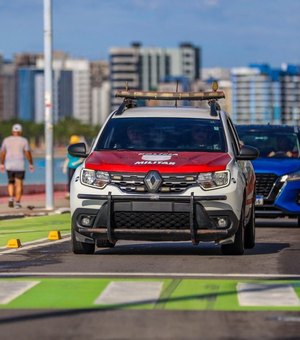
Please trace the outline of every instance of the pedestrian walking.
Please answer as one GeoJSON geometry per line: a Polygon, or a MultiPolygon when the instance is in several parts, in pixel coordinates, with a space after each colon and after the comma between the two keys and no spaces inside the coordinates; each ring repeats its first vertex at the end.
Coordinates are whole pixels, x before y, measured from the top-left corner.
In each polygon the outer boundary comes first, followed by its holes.
{"type": "MultiPolygon", "coordinates": [[[[69,199],[70,195],[70,188],[71,180],[76,169],[83,161],[83,158],[71,156],[68,152],[63,167],[63,173],[67,173],[67,178],[68,176],[67,183],[67,188],[66,199],[69,199]]],[[[72,135],[69,141],[69,145],[70,145],[82,142],[82,138],[80,136],[76,135],[72,135]]]]}
{"type": "Polygon", "coordinates": [[[9,195],[8,206],[10,207],[21,208],[21,200],[23,192],[23,182],[25,178],[25,160],[27,159],[29,163],[29,169],[32,173],[34,170],[33,160],[28,141],[26,138],[22,137],[22,126],[19,124],[14,124],[12,127],[12,135],[4,139],[1,147],[0,156],[0,171],[4,173],[6,169],[8,180],[8,197],[9,195]]]}

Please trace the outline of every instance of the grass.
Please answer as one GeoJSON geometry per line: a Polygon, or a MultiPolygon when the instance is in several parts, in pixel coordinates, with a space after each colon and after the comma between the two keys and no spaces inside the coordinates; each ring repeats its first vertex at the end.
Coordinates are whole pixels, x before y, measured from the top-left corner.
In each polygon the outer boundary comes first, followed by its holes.
{"type": "Polygon", "coordinates": [[[28,242],[48,237],[48,233],[53,230],[60,231],[61,234],[66,234],[70,233],[70,214],[60,214],[58,215],[52,215],[33,217],[28,217],[10,220],[2,220],[0,226],[0,247],[5,247],[9,239],[20,239],[21,243],[28,242]]]}

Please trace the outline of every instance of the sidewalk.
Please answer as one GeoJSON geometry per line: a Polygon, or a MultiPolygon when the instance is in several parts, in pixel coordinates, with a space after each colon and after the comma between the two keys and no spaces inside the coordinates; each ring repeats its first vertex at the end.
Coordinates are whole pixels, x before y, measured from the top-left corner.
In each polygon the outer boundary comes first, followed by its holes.
{"type": "Polygon", "coordinates": [[[65,198],[65,191],[55,191],[54,194],[54,209],[50,210],[46,209],[46,197],[45,193],[38,193],[26,194],[22,196],[21,204],[23,208],[17,209],[8,207],[8,200],[7,196],[0,197],[0,220],[3,219],[15,218],[27,216],[35,216],[46,215],[50,213],[56,212],[58,213],[69,212],[70,208],[69,200],[65,198]]]}

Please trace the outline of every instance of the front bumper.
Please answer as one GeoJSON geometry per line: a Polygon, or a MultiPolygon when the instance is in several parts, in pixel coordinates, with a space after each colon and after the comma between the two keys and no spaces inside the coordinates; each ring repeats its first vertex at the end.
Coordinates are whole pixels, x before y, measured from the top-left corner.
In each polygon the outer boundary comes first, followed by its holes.
{"type": "Polygon", "coordinates": [[[278,182],[275,183],[269,196],[264,198],[264,204],[260,206],[256,206],[255,211],[255,215],[258,217],[281,217],[288,216],[293,217],[300,216],[300,181],[291,181],[283,184],[283,185],[278,182]]]}
{"type": "Polygon", "coordinates": [[[170,241],[184,241],[191,240],[193,244],[197,244],[201,241],[213,241],[221,243],[232,242],[232,237],[236,232],[238,228],[238,219],[229,205],[225,202],[227,198],[225,195],[207,196],[184,196],[164,195],[155,194],[151,195],[113,195],[110,193],[107,195],[85,194],[78,194],[76,198],[83,200],[101,202],[100,209],[85,208],[84,205],[73,212],[72,219],[72,224],[75,231],[76,238],[82,242],[94,242],[95,239],[106,239],[112,242],[120,239],[127,240],[170,241]],[[223,209],[205,209],[204,205],[209,201],[217,202],[223,209]],[[219,218],[225,218],[227,222],[227,227],[220,227],[217,222],[219,218]],[[83,223],[84,218],[88,218],[89,223],[83,223]]]}

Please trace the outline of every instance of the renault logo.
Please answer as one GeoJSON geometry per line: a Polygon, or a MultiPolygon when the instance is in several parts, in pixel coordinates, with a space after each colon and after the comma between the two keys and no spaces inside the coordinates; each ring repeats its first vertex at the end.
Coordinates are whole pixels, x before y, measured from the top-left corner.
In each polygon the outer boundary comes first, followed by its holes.
{"type": "Polygon", "coordinates": [[[162,179],[160,175],[157,171],[149,171],[147,175],[145,177],[144,182],[149,192],[157,192],[162,182],[162,179]]]}

